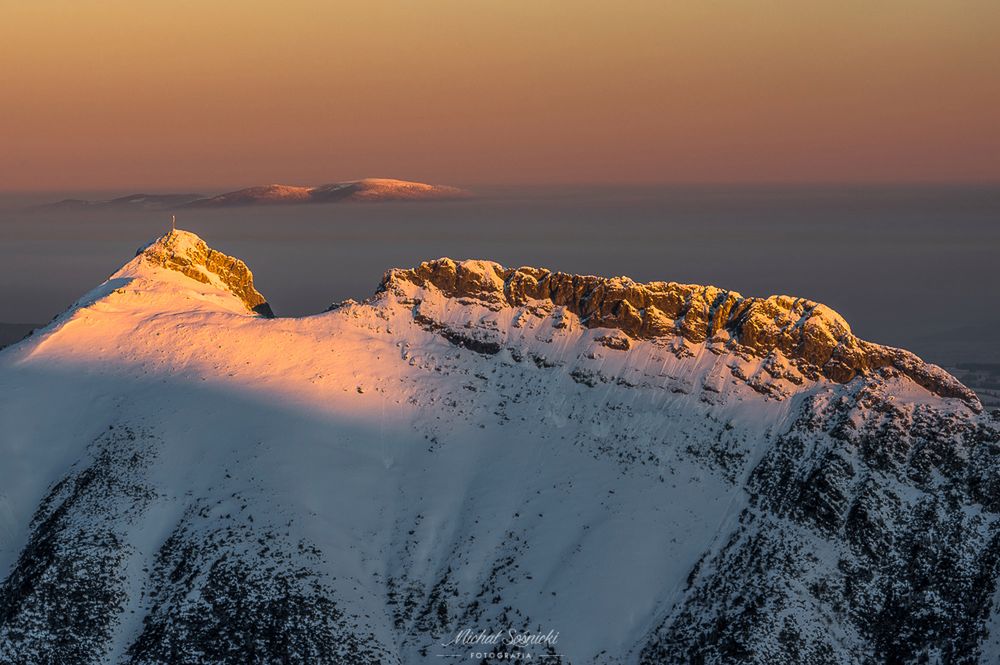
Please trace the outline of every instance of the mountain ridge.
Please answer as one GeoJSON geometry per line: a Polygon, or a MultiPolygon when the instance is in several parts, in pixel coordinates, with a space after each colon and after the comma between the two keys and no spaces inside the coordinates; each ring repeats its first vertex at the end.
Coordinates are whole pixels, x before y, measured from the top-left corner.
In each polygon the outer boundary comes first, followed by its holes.
{"type": "MultiPolygon", "coordinates": [[[[207,284],[217,280],[244,303],[248,310],[272,319],[274,314],[263,295],[254,288],[253,274],[243,261],[212,249],[200,238],[193,234],[175,229],[136,251],[136,257],[139,261],[176,271],[200,282],[207,284]]],[[[114,275],[127,273],[131,269],[128,264],[114,275]]]]}
{"type": "Polygon", "coordinates": [[[750,298],[717,287],[664,282],[638,283],[625,276],[612,278],[570,274],[529,267],[510,269],[491,262],[475,261],[456,262],[446,258],[428,262],[409,270],[394,269],[386,273],[381,288],[396,288],[401,280],[420,286],[432,285],[452,297],[474,297],[509,306],[521,306],[532,300],[547,300],[556,306],[564,306],[578,316],[587,327],[617,328],[634,338],[647,339],[676,335],[695,343],[709,342],[770,360],[776,372],[787,371],[786,360],[791,360],[804,375],[814,377],[817,373],[843,384],[858,375],[884,368],[897,370],[938,395],[963,399],[975,408],[981,408],[976,394],[938,366],[926,363],[909,351],[867,342],[852,335],[849,324],[832,309],[815,301],[783,295],[750,298]]]}
{"type": "MultiPolygon", "coordinates": [[[[835,310],[811,300],[784,295],[749,297],[717,287],[663,282],[638,283],[627,277],[605,277],[567,274],[534,267],[507,268],[491,261],[440,259],[424,262],[414,269],[389,269],[377,289],[404,293],[403,283],[421,287],[433,286],[452,299],[472,298],[506,307],[521,307],[535,301],[547,301],[551,306],[568,308],[588,328],[616,329],[633,339],[675,338],[764,359],[768,374],[794,381],[822,376],[839,383],[846,383],[858,375],[881,370],[897,371],[937,395],[962,399],[972,408],[982,410],[977,394],[938,366],[926,363],[909,351],[863,341],[852,334],[849,324],[835,310]]],[[[207,283],[214,274],[252,311],[273,318],[271,307],[254,286],[252,274],[244,262],[212,249],[194,233],[173,230],[137,251],[137,257],[207,283]]],[[[680,346],[675,353],[691,352],[680,346]]]]}
{"type": "MultiPolygon", "coordinates": [[[[305,662],[415,665],[458,653],[465,660],[480,647],[442,647],[465,629],[559,635],[557,643],[513,649],[555,662],[598,665],[647,665],[744,662],[756,665],[846,665],[862,662],[997,662],[1000,644],[1000,426],[962,398],[940,396],[895,367],[867,368],[841,383],[788,357],[781,369],[741,340],[754,319],[692,306],[730,299],[705,287],[640,285],[617,278],[571,276],[486,262],[442,260],[388,273],[374,296],[304,318],[270,319],[252,311],[253,274],[194,235],[179,230],[152,243],[50,325],[0,353],[0,580],[0,661],[15,663],[305,662]],[[673,321],[666,335],[649,336],[641,299],[673,321]]],[[[791,332],[822,324],[850,341],[843,319],[790,298],[791,332]]]]}
{"type": "Polygon", "coordinates": [[[195,194],[132,194],[108,200],[67,199],[57,202],[34,207],[33,209],[133,209],[168,210],[194,208],[240,207],[244,206],[318,204],[345,202],[438,201],[468,198],[472,193],[456,187],[384,178],[366,178],[358,180],[311,186],[274,184],[254,186],[210,196],[195,194]]]}

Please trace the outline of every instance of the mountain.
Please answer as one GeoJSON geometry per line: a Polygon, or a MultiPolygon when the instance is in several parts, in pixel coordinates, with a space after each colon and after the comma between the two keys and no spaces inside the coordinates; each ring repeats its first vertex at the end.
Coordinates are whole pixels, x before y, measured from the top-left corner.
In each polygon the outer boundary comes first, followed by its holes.
{"type": "Polygon", "coordinates": [[[503,662],[505,652],[530,653],[536,663],[992,663],[1000,660],[1000,423],[960,381],[907,352],[858,340],[842,317],[819,303],[786,296],[751,298],[713,287],[577,275],[446,258],[388,272],[373,297],[301,319],[268,318],[249,268],[181,230],[158,239],[45,328],[0,354],[0,663],[350,663],[503,662]]]}
{"type": "Polygon", "coordinates": [[[470,196],[469,192],[455,187],[381,178],[367,178],[362,180],[329,184],[313,187],[276,184],[252,187],[207,197],[199,194],[135,194],[108,200],[96,200],[68,199],[38,207],[38,209],[142,209],[165,210],[184,208],[266,205],[286,205],[310,203],[416,201],[461,199],[470,196]]]}
{"type": "Polygon", "coordinates": [[[35,209],[68,209],[72,210],[83,209],[149,209],[156,210],[176,208],[203,198],[200,194],[140,194],[129,195],[107,200],[66,199],[53,203],[39,206],[35,209]]]}
{"type": "Polygon", "coordinates": [[[229,206],[286,204],[305,203],[310,202],[310,196],[312,188],[307,187],[280,185],[257,186],[201,199],[187,203],[187,207],[220,207],[229,206]]]}
{"type": "Polygon", "coordinates": [[[389,179],[368,178],[363,180],[323,185],[316,187],[291,186],[278,184],[248,188],[186,203],[185,207],[212,207],[340,202],[347,201],[379,202],[388,201],[445,200],[465,197],[469,194],[463,190],[453,187],[389,179]]]}

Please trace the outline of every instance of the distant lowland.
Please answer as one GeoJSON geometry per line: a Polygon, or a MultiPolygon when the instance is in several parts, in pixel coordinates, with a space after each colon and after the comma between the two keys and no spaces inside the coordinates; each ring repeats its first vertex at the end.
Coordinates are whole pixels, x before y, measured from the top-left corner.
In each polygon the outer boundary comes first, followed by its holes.
{"type": "Polygon", "coordinates": [[[132,209],[165,210],[192,208],[214,208],[267,205],[292,205],[349,202],[436,201],[467,198],[471,193],[457,187],[383,178],[366,178],[362,180],[333,183],[312,187],[306,186],[274,184],[251,187],[210,196],[195,193],[135,194],[104,200],[90,200],[70,198],[36,207],[40,209],[132,209]]]}

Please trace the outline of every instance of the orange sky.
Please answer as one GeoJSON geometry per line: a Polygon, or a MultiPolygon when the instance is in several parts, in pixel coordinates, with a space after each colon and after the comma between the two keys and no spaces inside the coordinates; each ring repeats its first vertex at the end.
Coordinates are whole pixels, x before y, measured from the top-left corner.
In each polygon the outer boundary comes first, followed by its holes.
{"type": "Polygon", "coordinates": [[[694,0],[686,1],[422,0],[320,1],[0,0],[0,190],[214,187],[277,182],[311,184],[370,175],[460,184],[537,182],[928,181],[1000,181],[1000,3],[995,0],[694,0]]]}

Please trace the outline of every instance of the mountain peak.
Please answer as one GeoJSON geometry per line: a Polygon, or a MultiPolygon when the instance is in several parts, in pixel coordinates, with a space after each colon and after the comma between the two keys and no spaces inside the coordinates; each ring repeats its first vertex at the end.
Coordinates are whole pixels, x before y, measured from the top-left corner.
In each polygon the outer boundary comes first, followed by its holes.
{"type": "Polygon", "coordinates": [[[346,184],[352,190],[350,199],[358,201],[413,200],[460,198],[469,195],[465,191],[455,187],[384,178],[367,178],[346,184]]]}
{"type": "Polygon", "coordinates": [[[272,184],[251,187],[185,203],[185,207],[218,207],[252,205],[283,204],[308,202],[312,188],[292,185],[272,184]]]}
{"type": "Polygon", "coordinates": [[[252,272],[242,260],[212,249],[197,235],[187,231],[174,229],[137,251],[135,260],[155,267],[173,270],[202,283],[220,286],[237,296],[250,311],[269,318],[273,317],[273,313],[265,298],[254,286],[252,272]]]}
{"type": "Polygon", "coordinates": [[[825,378],[840,384],[874,372],[902,374],[938,396],[960,398],[975,409],[982,409],[976,394],[941,368],[925,362],[910,352],[861,340],[853,334],[848,323],[833,309],[808,299],[778,294],[760,299],[717,287],[665,282],[638,283],[629,278],[570,274],[529,267],[510,269],[489,261],[454,261],[445,257],[408,270],[390,270],[384,277],[381,289],[412,296],[415,289],[433,289],[448,297],[478,300],[493,308],[523,307],[539,301],[571,311],[586,328],[615,328],[632,339],[663,340],[678,338],[696,344],[704,343],[713,352],[729,351],[738,355],[760,359],[774,376],[787,375],[790,368],[807,379],[825,378]]]}
{"type": "MultiPolygon", "coordinates": [[[[390,294],[417,323],[471,348],[501,349],[509,342],[505,339],[529,317],[551,317],[553,326],[609,330],[595,339],[599,344],[626,351],[637,342],[649,342],[683,358],[709,353],[721,356],[731,365],[733,376],[765,394],[795,392],[807,382],[827,381],[845,385],[857,377],[903,377],[939,397],[960,399],[976,412],[983,408],[975,393],[938,366],[927,363],[909,351],[866,341],[855,336],[848,322],[833,309],[809,299],[784,295],[750,297],[720,287],[661,281],[641,283],[625,276],[609,277],[571,274],[533,267],[508,268],[492,261],[440,259],[425,262],[412,269],[391,269],[384,276],[377,294],[390,294]]],[[[246,310],[268,317],[274,316],[265,298],[255,287],[250,269],[239,259],[210,248],[200,237],[187,231],[173,230],[139,250],[136,259],[115,275],[150,277],[143,266],[174,271],[204,284],[210,284],[237,297],[246,310]]]]}

